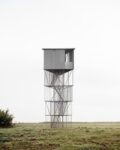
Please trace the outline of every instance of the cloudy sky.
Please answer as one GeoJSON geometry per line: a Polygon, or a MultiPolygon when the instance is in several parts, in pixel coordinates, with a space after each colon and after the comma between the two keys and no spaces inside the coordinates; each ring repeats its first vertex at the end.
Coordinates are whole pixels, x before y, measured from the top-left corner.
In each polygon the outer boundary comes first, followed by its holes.
{"type": "Polygon", "coordinates": [[[120,121],[120,1],[118,0],[0,0],[0,108],[4,109],[8,108],[15,118],[14,119],[15,122],[40,122],[45,120],[44,113],[45,106],[44,103],[44,88],[43,53],[42,48],[75,48],[75,59],[74,82],[74,94],[72,111],[73,113],[73,121],[120,121]]]}

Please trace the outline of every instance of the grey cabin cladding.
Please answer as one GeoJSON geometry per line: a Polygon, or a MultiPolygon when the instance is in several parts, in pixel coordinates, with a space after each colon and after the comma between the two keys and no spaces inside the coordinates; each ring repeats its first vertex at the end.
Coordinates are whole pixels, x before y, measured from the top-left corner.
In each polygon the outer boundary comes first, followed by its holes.
{"type": "Polygon", "coordinates": [[[60,49],[53,49],[55,48],[51,49],[48,48],[44,49],[43,47],[44,53],[44,70],[73,70],[74,68],[74,48],[69,48],[71,49],[66,48],[60,49]]]}

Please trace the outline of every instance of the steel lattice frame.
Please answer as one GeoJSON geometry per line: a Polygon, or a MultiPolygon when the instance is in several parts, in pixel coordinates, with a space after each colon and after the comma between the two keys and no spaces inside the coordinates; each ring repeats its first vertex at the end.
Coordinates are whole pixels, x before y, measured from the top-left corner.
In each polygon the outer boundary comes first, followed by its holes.
{"type": "Polygon", "coordinates": [[[46,108],[45,110],[46,122],[50,122],[50,126],[53,127],[67,127],[68,125],[72,120],[72,111],[71,106],[72,98],[73,78],[73,71],[71,70],[49,70],[45,70],[44,84],[45,90],[44,89],[45,108],[46,108]]]}

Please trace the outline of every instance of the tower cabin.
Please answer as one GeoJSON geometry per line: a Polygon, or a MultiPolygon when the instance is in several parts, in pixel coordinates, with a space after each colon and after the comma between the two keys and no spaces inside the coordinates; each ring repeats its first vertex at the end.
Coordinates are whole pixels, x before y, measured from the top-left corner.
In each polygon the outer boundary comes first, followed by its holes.
{"type": "Polygon", "coordinates": [[[44,52],[44,70],[46,70],[52,72],[52,70],[54,71],[57,70],[55,71],[59,70],[63,70],[66,71],[66,72],[74,69],[74,48],[63,48],[59,49],[55,48],[43,48],[44,52]]]}

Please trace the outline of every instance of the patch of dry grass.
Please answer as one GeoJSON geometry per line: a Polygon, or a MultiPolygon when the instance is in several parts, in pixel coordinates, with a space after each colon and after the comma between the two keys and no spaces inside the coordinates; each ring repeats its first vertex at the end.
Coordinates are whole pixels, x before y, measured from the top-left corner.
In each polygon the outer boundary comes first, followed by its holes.
{"type": "Polygon", "coordinates": [[[15,127],[6,129],[0,128],[0,150],[120,150],[120,123],[73,123],[72,127],[70,128],[65,128],[53,129],[49,128],[46,124],[39,123],[41,124],[16,124],[15,127]]]}

